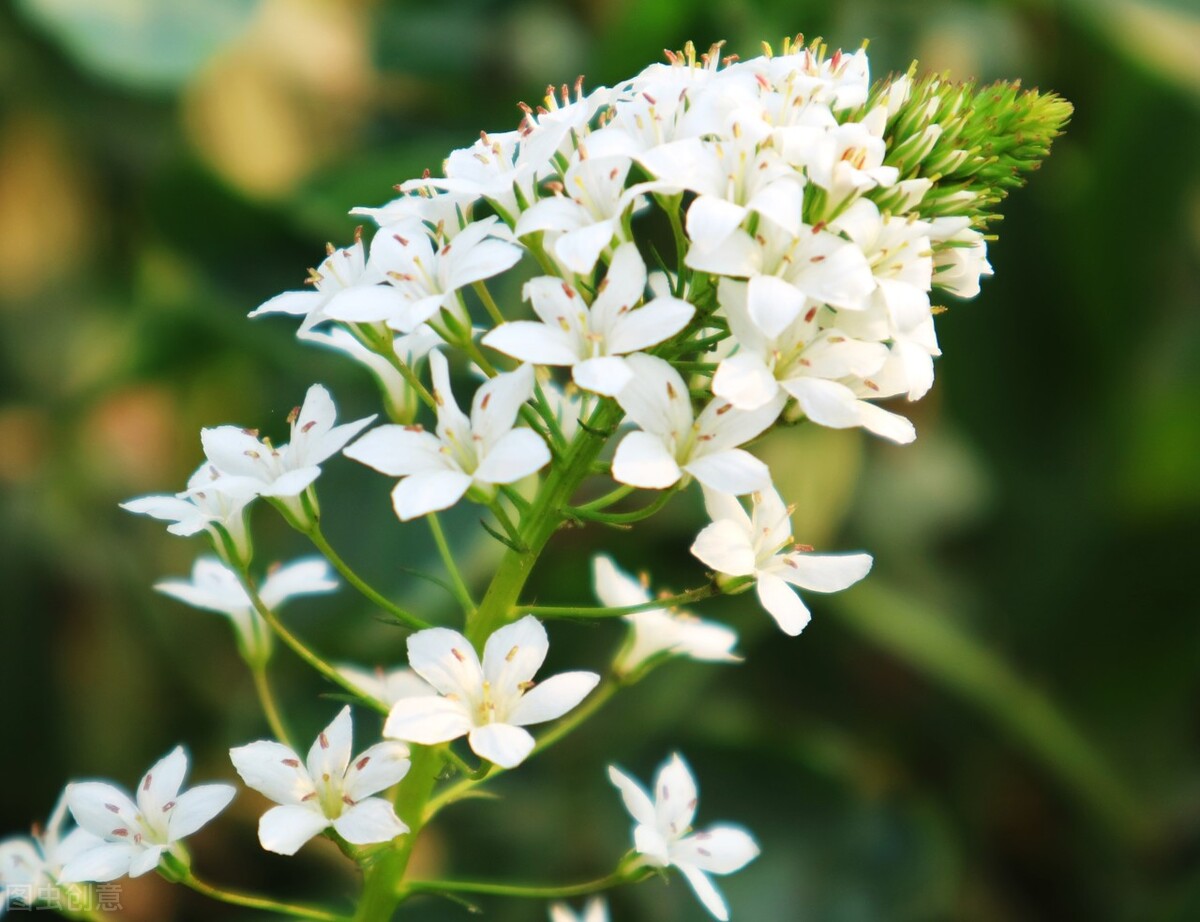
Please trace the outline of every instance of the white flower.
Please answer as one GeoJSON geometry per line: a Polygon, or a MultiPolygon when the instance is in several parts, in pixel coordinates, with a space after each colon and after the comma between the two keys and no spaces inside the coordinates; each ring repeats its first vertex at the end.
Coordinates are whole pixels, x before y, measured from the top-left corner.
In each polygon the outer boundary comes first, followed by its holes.
{"type": "Polygon", "coordinates": [[[207,530],[220,548],[219,530],[229,535],[240,558],[244,560],[248,557],[249,544],[244,515],[245,508],[258,494],[258,481],[254,478],[225,476],[206,460],[190,477],[185,491],[174,495],[151,495],[135,498],[120,504],[122,509],[172,523],[167,529],[172,535],[191,536],[207,530]],[[219,480],[221,485],[220,491],[214,488],[219,480]]]}
{"type": "Polygon", "coordinates": [[[860,427],[899,443],[912,442],[916,431],[907,419],[868,402],[863,396],[888,396],[876,381],[889,358],[889,348],[880,342],[871,342],[856,338],[829,324],[844,324],[852,329],[863,328],[865,333],[886,336],[890,328],[885,317],[881,326],[868,312],[835,312],[812,305],[804,315],[775,317],[774,311],[787,309],[769,302],[758,305],[761,324],[749,312],[747,283],[723,278],[719,285],[720,300],[738,348],[736,353],[721,362],[712,381],[714,395],[750,411],[776,398],[781,388],[794,398],[813,422],[832,428],[860,427]],[[773,334],[765,333],[763,327],[779,330],[773,334]],[[873,321],[881,329],[867,329],[873,321]]]}
{"type": "Polygon", "coordinates": [[[435,228],[441,228],[447,237],[453,238],[460,229],[459,215],[469,219],[470,209],[477,196],[464,193],[451,193],[431,194],[428,189],[423,191],[405,194],[380,207],[369,207],[361,206],[351,209],[350,214],[371,217],[382,229],[402,225],[411,227],[423,223],[435,228]]]}
{"type": "Polygon", "coordinates": [[[592,897],[586,904],[582,912],[578,915],[565,903],[560,902],[551,904],[549,911],[550,922],[609,922],[609,916],[605,900],[601,897],[592,897]]]}
{"type": "Polygon", "coordinates": [[[837,205],[847,198],[879,186],[888,187],[896,182],[899,174],[896,167],[882,165],[888,149],[883,136],[887,118],[886,108],[876,107],[860,121],[849,122],[830,128],[812,128],[796,127],[782,130],[782,156],[798,168],[803,168],[810,181],[826,190],[830,205],[837,205]]]}
{"type": "Polygon", "coordinates": [[[641,429],[627,434],[618,446],[612,464],[612,475],[618,482],[649,489],[667,489],[689,474],[713,489],[735,494],[749,493],[770,486],[770,474],[765,464],[737,446],[757,437],[775,421],[786,399],[781,394],[753,411],[740,411],[727,401],[713,400],[695,417],[688,388],[680,374],[665,360],[639,353],[626,358],[635,376],[616,397],[624,411],[641,429]]]}
{"type": "Polygon", "coordinates": [[[332,244],[327,245],[327,256],[318,269],[310,269],[307,283],[312,286],[312,290],[285,292],[270,299],[249,314],[251,318],[272,313],[280,313],[304,317],[300,329],[302,333],[330,318],[325,310],[345,293],[358,287],[375,285],[381,280],[367,268],[361,236],[356,234],[355,244],[343,249],[335,249],[332,244]]]}
{"type": "Polygon", "coordinates": [[[635,848],[652,867],[675,867],[683,874],[706,909],[719,920],[728,920],[729,912],[726,903],[708,875],[734,873],[759,855],[759,848],[750,834],[738,826],[721,825],[693,833],[691,827],[697,807],[698,793],[694,778],[679,754],[674,754],[659,770],[655,779],[653,800],[639,784],[614,766],[608,768],[610,780],[619,790],[626,808],[637,823],[634,830],[635,848]]]}
{"type": "Polygon", "coordinates": [[[666,340],[684,328],[695,312],[688,302],[670,296],[656,297],[642,307],[636,307],[646,293],[647,271],[635,243],[620,245],[590,307],[577,289],[559,278],[538,277],[525,284],[525,294],[542,322],[520,321],[501,324],[483,337],[483,344],[523,361],[541,365],[571,366],[574,382],[580,387],[607,396],[616,396],[634,375],[620,356],[641,351],[666,340]]]}
{"type": "Polygon", "coordinates": [[[305,764],[292,749],[276,741],[259,741],[229,750],[231,761],[246,785],[279,804],[266,812],[259,821],[259,841],[265,850],[291,856],[312,837],[332,826],[346,841],[358,845],[386,842],[408,831],[387,799],[371,796],[398,783],[410,769],[408,748],[395,742],[380,742],[351,759],[353,728],[350,707],[345,706],[311,746],[305,764]]]}
{"type": "Polygon", "coordinates": [[[471,147],[454,150],[444,162],[445,178],[428,177],[406,181],[399,187],[402,192],[436,189],[475,198],[483,197],[495,203],[509,213],[516,213],[517,197],[513,187],[518,188],[526,201],[533,201],[534,165],[527,162],[517,163],[517,155],[524,141],[520,131],[491,134],[485,133],[471,147]]]}
{"type": "Polygon", "coordinates": [[[628,208],[638,208],[640,199],[637,189],[625,191],[625,181],[632,162],[627,157],[590,157],[572,164],[562,179],[563,194],[541,199],[525,211],[517,221],[514,232],[519,237],[538,232],[550,232],[549,249],[558,261],[572,273],[586,275],[592,272],[598,259],[608,249],[614,238],[623,239],[622,220],[628,208]]]}
{"type": "Polygon", "coordinates": [[[188,759],[183,747],[177,747],[145,773],[137,789],[136,802],[123,790],[105,782],[78,782],[67,785],[65,796],[71,812],[79,826],[104,841],[68,860],[59,877],[60,882],[108,881],[124,876],[137,877],[155,869],[163,855],[179,841],[197,831],[227,807],[237,792],[233,786],[224,784],[203,785],[180,793],[188,768],[188,759]]]}
{"type": "MultiPolygon", "coordinates": [[[[154,589],[194,607],[223,614],[230,618],[242,650],[251,659],[263,659],[269,649],[269,631],[259,616],[236,573],[220,561],[211,557],[200,557],[195,561],[190,580],[163,580],[156,583],[154,589]]],[[[308,558],[269,570],[259,589],[259,594],[266,607],[275,611],[286,601],[294,596],[331,592],[339,586],[324,558],[308,558]]]]}
{"type": "Polygon", "coordinates": [[[0,842],[0,916],[12,902],[19,902],[28,907],[40,901],[52,902],[57,892],[56,885],[63,866],[85,851],[103,844],[104,840],[77,826],[64,836],[64,826],[69,814],[64,792],[44,829],[39,832],[36,828],[32,836],[13,837],[0,842]]]}
{"type": "Polygon", "coordinates": [[[326,314],[333,319],[351,323],[385,323],[391,328],[408,333],[435,317],[442,308],[456,313],[468,329],[471,323],[458,306],[458,292],[462,288],[505,271],[517,263],[522,255],[521,247],[496,237],[502,227],[494,216],[470,224],[451,239],[434,238],[422,227],[384,228],[372,240],[368,269],[387,284],[357,287],[326,307],[326,314]]]}
{"type": "Polygon", "coordinates": [[[347,679],[357,688],[361,690],[377,701],[383,702],[389,706],[404,698],[429,695],[434,690],[411,669],[403,667],[390,670],[386,670],[380,666],[371,671],[348,663],[337,667],[339,673],[347,679]]]}
{"type": "MultiPolygon", "coordinates": [[[[735,662],[741,659],[732,652],[737,642],[737,633],[724,625],[699,619],[685,612],[675,612],[664,609],[650,609],[624,616],[631,628],[631,638],[614,663],[614,669],[623,674],[630,674],[647,661],[662,653],[681,655],[700,661],[719,662],[735,662]]],[[[593,578],[595,593],[604,606],[616,608],[646,603],[652,600],[651,594],[643,584],[618,568],[610,557],[601,555],[593,558],[593,578]]]]}
{"type": "Polygon", "coordinates": [[[402,522],[455,504],[474,485],[485,491],[494,491],[495,485],[513,483],[541,469],[550,459],[549,449],[539,435],[525,427],[513,428],[520,408],[531,396],[534,378],[532,366],[524,365],[512,372],[500,374],[483,384],[475,393],[470,419],[461,412],[450,386],[447,362],[440,352],[429,354],[439,418],[435,435],[418,426],[385,425],[377,427],[344,452],[347,456],[388,475],[402,478],[391,494],[395,510],[402,522]]]}
{"type": "Polygon", "coordinates": [[[562,673],[535,684],[532,678],[545,660],[549,645],[545,628],[531,614],[494,632],[485,643],[482,665],[471,643],[460,633],[446,628],[432,628],[412,634],[408,640],[409,665],[440,694],[403,699],[394,705],[384,726],[384,736],[420,744],[438,744],[466,735],[474,753],[506,769],[520,764],[534,748],[534,737],[523,727],[556,719],[577,706],[599,681],[598,674],[582,671],[562,673]]]}
{"type": "Polygon", "coordinates": [[[777,492],[772,489],[755,494],[750,516],[737,499],[712,491],[705,491],[706,506],[713,521],[700,532],[691,548],[691,553],[716,572],[731,577],[754,576],[759,601],[786,634],[794,636],[802,631],[810,619],[810,613],[794,587],[820,592],[836,592],[847,588],[866,576],[872,565],[872,556],[863,553],[828,555],[811,553],[811,548],[788,549],[792,544],[790,513],[777,492]]]}
{"type": "MultiPolygon", "coordinates": [[[[335,425],[336,409],[327,390],[319,384],[309,387],[303,406],[290,413],[291,438],[289,443],[276,448],[267,440],[260,440],[255,431],[228,425],[201,430],[201,440],[208,460],[221,474],[231,476],[239,487],[245,479],[255,482],[257,494],[264,497],[295,498],[305,491],[321,473],[320,464],[339,451],[375,419],[375,415],[342,425],[335,425]]],[[[223,477],[212,482],[212,489],[224,492],[226,483],[223,477]]]]}

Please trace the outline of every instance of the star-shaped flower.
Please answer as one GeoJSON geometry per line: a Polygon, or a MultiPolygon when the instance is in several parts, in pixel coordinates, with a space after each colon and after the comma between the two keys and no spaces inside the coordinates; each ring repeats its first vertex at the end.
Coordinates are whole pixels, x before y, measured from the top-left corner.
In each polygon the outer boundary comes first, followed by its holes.
{"type": "Polygon", "coordinates": [[[435,434],[416,426],[385,425],[377,427],[345,451],[345,455],[385,474],[402,478],[391,494],[397,516],[404,521],[455,505],[473,485],[486,492],[494,491],[496,485],[513,483],[541,469],[550,459],[550,452],[542,438],[527,427],[514,427],[520,407],[531,397],[534,379],[532,366],[526,365],[493,378],[477,389],[469,418],[462,413],[451,390],[447,362],[439,351],[429,354],[439,418],[435,434]]]}
{"type": "Polygon", "coordinates": [[[106,782],[78,782],[67,785],[65,796],[71,812],[80,827],[103,841],[66,862],[59,877],[60,882],[109,881],[126,875],[137,877],[155,869],[164,853],[169,852],[177,842],[197,831],[227,807],[237,792],[233,786],[224,784],[202,785],[180,793],[188,768],[188,759],[183,747],[176,747],[144,775],[137,789],[135,802],[125,791],[106,782]]]}
{"type": "Polygon", "coordinates": [[[11,902],[18,902],[28,907],[41,901],[52,902],[58,891],[57,884],[63,866],[88,850],[104,844],[104,840],[77,826],[64,835],[64,829],[69,815],[65,792],[53,811],[45,828],[40,830],[35,827],[33,835],[13,837],[0,842],[0,917],[11,902]]]}
{"type": "Polygon", "coordinates": [[[292,749],[276,741],[258,741],[230,750],[230,758],[246,785],[278,803],[259,819],[259,840],[265,850],[291,856],[312,837],[330,827],[351,844],[364,845],[388,841],[409,830],[398,818],[390,801],[373,795],[398,783],[410,769],[408,748],[398,743],[385,741],[374,745],[352,759],[352,721],[350,707],[346,705],[328,727],[317,736],[304,763],[292,749]]]}
{"type": "Polygon", "coordinates": [[[532,680],[547,655],[549,644],[545,628],[531,614],[494,632],[486,641],[482,664],[470,642],[459,632],[440,627],[416,632],[408,638],[409,662],[414,671],[440,694],[402,699],[393,706],[383,730],[386,737],[422,744],[437,744],[465,736],[475,754],[507,769],[520,764],[534,748],[534,737],[523,727],[556,719],[577,706],[599,681],[598,674],[583,671],[562,673],[536,684],[532,680]]]}
{"type": "Polygon", "coordinates": [[[647,279],[646,267],[635,244],[627,243],[618,247],[606,276],[590,307],[576,288],[559,278],[537,277],[525,285],[525,297],[530,300],[541,322],[519,321],[501,324],[485,336],[482,343],[515,358],[538,365],[571,366],[574,382],[581,388],[608,396],[616,396],[634,375],[620,356],[638,352],[664,341],[684,328],[695,312],[688,302],[669,296],[656,297],[638,308],[645,294],[647,279]]]}
{"type": "Polygon", "coordinates": [[[754,576],[759,601],[785,633],[793,636],[799,634],[810,620],[810,613],[794,587],[825,593],[842,591],[866,576],[873,562],[870,555],[862,553],[829,555],[811,553],[811,548],[794,546],[791,533],[790,512],[774,488],[754,494],[752,512],[749,516],[736,498],[710,490],[705,491],[706,506],[713,521],[700,532],[691,548],[692,554],[718,573],[731,577],[754,576]]]}
{"type": "Polygon", "coordinates": [[[660,769],[655,779],[653,800],[639,784],[614,766],[609,766],[609,778],[620,792],[626,808],[636,822],[634,833],[635,849],[651,867],[675,867],[683,874],[706,909],[722,922],[729,919],[729,911],[724,899],[711,880],[709,874],[729,874],[741,869],[759,854],[759,848],[748,832],[736,826],[720,825],[693,834],[691,827],[697,808],[698,792],[694,778],[679,754],[674,754],[660,769]]]}

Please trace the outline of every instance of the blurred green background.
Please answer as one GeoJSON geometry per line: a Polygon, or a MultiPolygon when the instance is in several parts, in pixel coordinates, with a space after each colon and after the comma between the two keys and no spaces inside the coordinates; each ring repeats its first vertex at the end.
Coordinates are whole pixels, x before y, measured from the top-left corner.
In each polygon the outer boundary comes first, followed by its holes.
{"type": "MultiPolygon", "coordinates": [[[[119,499],[180,488],[200,457],[198,428],[233,421],[286,438],[285,415],[314,380],[332,387],[345,419],[375,411],[374,388],[362,369],[292,340],[292,323],[244,319],[262,299],[299,283],[327,240],[350,240],[349,206],[387,201],[392,187],[478,135],[515,125],[518,102],[584,72],[591,87],[628,76],[690,38],[752,56],[761,41],[800,31],[852,48],[868,37],[875,74],[921,62],[960,78],[1018,78],[1073,100],[1077,115],[1044,169],[1008,201],[982,296],[943,315],[938,385],[914,411],[921,438],[902,449],[844,431],[787,432],[766,446],[803,542],[875,553],[872,577],[850,593],[812,600],[816,618],[800,640],[785,640],[744,597],[710,610],[742,629],[748,662],[738,667],[665,666],[563,746],[496,785],[506,800],[456,806],[419,849],[420,870],[564,882],[603,873],[628,845],[628,823],[601,767],[612,760],[644,779],[677,746],[688,755],[702,787],[700,823],[739,819],[758,834],[764,856],[724,884],[738,920],[1187,920],[1200,918],[1200,637],[1195,572],[1200,533],[1200,12],[1193,0],[909,0],[511,3],[465,0],[418,4],[292,0],[14,0],[0,8],[0,643],[4,729],[0,834],[44,818],[66,779],[99,775],[128,784],[179,740],[192,748],[197,779],[232,778],[224,749],[266,733],[225,624],[152,593],[155,578],[186,573],[202,546],[117,510],[119,499]]],[[[390,482],[335,460],[321,481],[327,533],[348,559],[388,590],[449,619],[452,600],[397,567],[434,567],[423,526],[399,527],[385,501],[390,482]]],[[[226,817],[194,839],[200,873],[222,883],[335,901],[356,891],[354,875],[331,848],[311,845],[292,861],[260,853],[253,832],[263,801],[244,792],[226,817]]],[[[659,584],[683,589],[698,578],[686,547],[703,517],[695,495],[630,535],[592,530],[562,534],[537,581],[540,600],[585,601],[589,554],[611,546],[626,569],[651,568],[659,584]]],[[[289,618],[335,659],[399,663],[404,638],[348,591],[296,605],[289,618]]],[[[124,886],[127,919],[249,919],[149,877],[124,886]]],[[[660,922],[705,918],[680,879],[616,893],[614,918],[660,922]]],[[[339,705],[282,650],[275,671],[302,737],[322,727],[339,705]]],[[[600,663],[618,639],[616,627],[557,626],[550,669],[600,663]]],[[[448,520],[468,568],[482,576],[497,553],[468,508],[448,520]]],[[[258,509],[259,565],[308,552],[298,537],[258,509]]],[[[424,900],[403,911],[401,919],[468,919],[466,908],[424,900]]],[[[480,901],[497,922],[545,919],[538,905],[480,901]]],[[[362,714],[363,740],[378,727],[362,714]]]]}

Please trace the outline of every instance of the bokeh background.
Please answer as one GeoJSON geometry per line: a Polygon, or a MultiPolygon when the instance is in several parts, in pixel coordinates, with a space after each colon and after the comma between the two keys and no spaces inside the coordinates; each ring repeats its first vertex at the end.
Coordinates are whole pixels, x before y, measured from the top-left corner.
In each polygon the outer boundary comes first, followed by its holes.
{"type": "MultiPolygon", "coordinates": [[[[1200,538],[1200,17],[1192,0],[843,0],[775,0],[382,3],[308,0],[15,0],[0,6],[0,694],[4,710],[0,834],[45,817],[65,779],[103,776],[129,783],[179,740],[190,745],[198,779],[231,778],[224,750],[265,732],[225,623],[153,594],[154,579],[186,573],[200,546],[117,509],[119,499],[178,489],[200,458],[198,428],[233,421],[286,437],[285,415],[313,380],[331,386],[347,419],[375,410],[375,390],[362,369],[294,341],[287,320],[247,321],[244,314],[319,262],[324,242],[351,239],[350,205],[386,202],[392,187],[487,130],[514,126],[517,103],[584,72],[592,86],[629,75],[690,38],[753,56],[760,41],[799,31],[851,48],[867,37],[876,73],[922,63],[960,78],[1019,78],[1072,99],[1077,115],[1044,169],[1008,201],[982,296],[943,315],[938,385],[914,411],[921,438],[902,450],[852,432],[792,431],[767,445],[784,494],[797,504],[796,537],[819,546],[873,551],[877,569],[854,591],[814,601],[815,619],[801,639],[786,640],[744,599],[711,609],[744,631],[745,666],[665,666],[565,744],[496,786],[506,799],[455,807],[418,853],[423,872],[564,881],[602,874],[627,846],[628,823],[601,769],[611,759],[644,779],[676,746],[687,753],[702,783],[701,822],[736,818],[757,832],[765,854],[725,886],[739,920],[1186,920],[1200,918],[1200,632],[1195,572],[1200,538]]],[[[387,505],[388,480],[332,462],[321,487],[332,542],[382,587],[446,619],[453,602],[400,567],[435,568],[422,526],[399,528],[387,505]]],[[[263,802],[244,793],[224,819],[195,839],[196,865],[210,880],[333,901],[356,891],[353,870],[318,843],[290,861],[259,852],[253,827],[263,802]]],[[[294,604],[289,617],[334,659],[398,663],[404,638],[347,589],[334,598],[294,604]]],[[[695,495],[615,544],[619,563],[681,589],[700,572],[685,550],[703,515],[695,495]]],[[[562,535],[537,582],[541,600],[586,601],[588,557],[615,537],[595,529],[562,535]]],[[[251,919],[150,877],[124,886],[129,920],[251,919]]],[[[679,878],[615,894],[615,919],[667,922],[705,917],[679,878]]],[[[275,674],[302,737],[322,727],[339,705],[282,650],[275,674]]],[[[615,627],[559,626],[551,666],[600,662],[617,640],[615,627]]],[[[449,520],[466,568],[482,576],[497,553],[468,508],[449,520]]],[[[301,541],[260,508],[256,517],[260,564],[307,552],[301,541]]],[[[480,900],[489,917],[504,922],[545,918],[537,904],[480,900]]],[[[467,919],[466,908],[426,900],[403,910],[401,919],[467,919]]]]}

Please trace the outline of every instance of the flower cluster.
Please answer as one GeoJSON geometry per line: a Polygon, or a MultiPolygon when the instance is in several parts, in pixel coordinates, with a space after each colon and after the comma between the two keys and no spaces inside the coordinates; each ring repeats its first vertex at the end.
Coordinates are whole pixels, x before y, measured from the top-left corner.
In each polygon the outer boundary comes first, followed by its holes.
{"type": "MultiPolygon", "coordinates": [[[[220,559],[199,558],[190,581],[165,581],[159,591],[230,618],[274,736],[229,751],[244,784],[274,801],[257,826],[262,847],[289,856],[317,834],[331,837],[364,871],[364,904],[384,919],[404,899],[421,892],[579,895],[676,869],[715,918],[730,914],[710,875],[737,872],[760,851],[748,832],[730,824],[693,832],[697,784],[679,754],[662,766],[649,793],[614,766],[608,773],[635,822],[632,851],[596,886],[535,888],[406,878],[411,841],[438,812],[557,741],[623,688],[674,656],[710,663],[740,662],[735,631],[687,610],[705,599],[750,591],[786,635],[798,635],[811,616],[798,591],[838,592],[865,578],[873,563],[866,553],[825,554],[794,540],[789,508],[754,445],[765,433],[797,422],[868,432],[896,443],[912,442],[917,431],[895,401],[916,401],[933,386],[938,296],[973,297],[990,271],[984,230],[995,205],[1044,155],[1071,109],[1057,97],[1002,88],[986,92],[910,73],[871,83],[865,50],[847,54],[796,41],[745,62],[688,48],[612,87],[554,89],[510,131],[487,134],[446,158],[443,173],[402,182],[399,197],[381,207],[354,209],[379,225],[371,239],[329,249],[304,289],[275,296],[250,314],[298,317],[300,340],[339,350],[375,376],[388,422],[373,428],[374,415],[338,426],[333,399],[317,384],[290,416],[290,440],[278,447],[256,430],[224,425],[200,433],[205,459],[181,493],[134,498],[124,508],[167,521],[175,535],[207,534],[220,559]],[[426,518],[463,617],[460,630],[418,617],[367,584],[327,543],[316,486],[323,464],[339,454],[396,480],[391,503],[400,521],[426,518]],[[596,522],[628,528],[656,513],[696,481],[709,518],[690,550],[708,572],[693,590],[657,596],[604,553],[592,560],[598,607],[523,603],[535,563],[560,527],[596,522]],[[410,633],[405,664],[333,666],[283,624],[276,611],[291,596],[328,592],[338,585],[323,560],[304,560],[253,579],[249,507],[261,496],[314,545],[347,582],[410,633]],[[266,678],[274,636],[363,706],[385,713],[381,739],[353,757],[351,707],[345,707],[300,758],[266,678]],[[551,646],[543,619],[620,617],[627,633],[602,671],[572,670],[536,681],[551,646]],[[436,515],[466,500],[486,508],[485,529],[508,549],[478,603],[436,515]],[[451,379],[454,358],[479,382],[464,413],[451,379]],[[513,293],[502,308],[491,286],[513,293]]],[[[146,774],[134,798],[103,782],[72,784],[64,799],[79,828],[64,837],[62,807],[44,835],[0,843],[0,883],[61,886],[159,870],[218,898],[305,918],[333,918],[318,911],[226,894],[195,879],[181,841],[228,805],[234,788],[214,784],[179,793],[188,760],[178,748],[146,774]]],[[[583,910],[588,922],[607,918],[604,902],[592,899],[583,910]]],[[[552,919],[573,919],[569,905],[555,903],[552,919]]]]}

